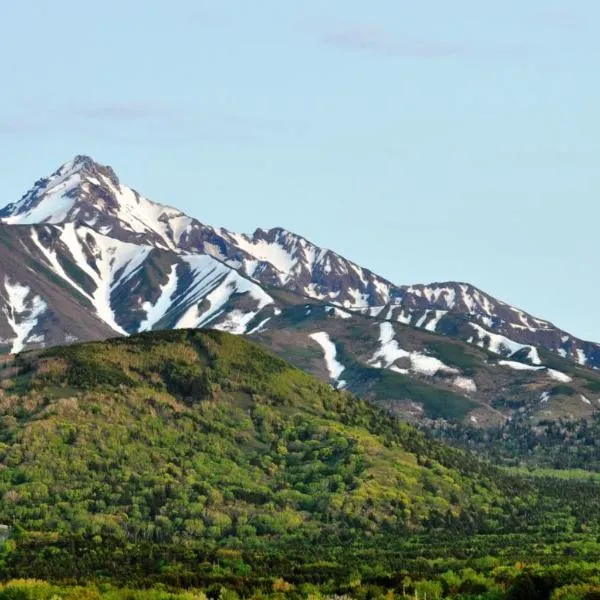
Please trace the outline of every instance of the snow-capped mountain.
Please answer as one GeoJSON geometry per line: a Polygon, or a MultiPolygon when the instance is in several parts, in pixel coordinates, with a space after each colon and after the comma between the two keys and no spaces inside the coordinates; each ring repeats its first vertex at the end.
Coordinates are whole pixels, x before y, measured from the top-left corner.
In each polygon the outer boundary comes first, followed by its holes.
{"type": "Polygon", "coordinates": [[[85,156],[78,156],[62,166],[50,176],[39,180],[18,202],[10,204],[0,211],[0,219],[3,223],[13,225],[61,224],[66,223],[85,224],[99,233],[122,241],[154,246],[164,249],[176,250],[184,231],[188,236],[195,229],[203,226],[174,208],[154,203],[127,186],[121,185],[117,176],[110,167],[102,166],[85,156]]]}
{"type": "Polygon", "coordinates": [[[397,298],[393,303],[383,306],[370,307],[364,310],[368,314],[461,339],[494,352],[504,354],[516,344],[540,346],[579,364],[594,367],[600,367],[600,345],[581,340],[558,328],[548,321],[540,319],[497,299],[467,283],[447,282],[427,285],[401,286],[397,291],[397,298]]]}
{"type": "Polygon", "coordinates": [[[172,328],[214,326],[236,333],[245,333],[255,318],[264,313],[268,316],[272,311],[273,300],[260,286],[235,270],[205,254],[183,254],[149,245],[137,244],[109,237],[85,225],[71,223],[57,225],[0,226],[0,255],[10,257],[12,249],[18,248],[20,256],[12,264],[4,259],[0,272],[0,309],[4,315],[0,332],[1,342],[13,353],[24,348],[131,333],[156,328],[172,328]],[[87,312],[85,317],[65,304],[64,297],[69,297],[87,312]],[[100,330],[94,326],[87,334],[88,321],[101,325],[100,330]],[[48,329],[49,324],[58,324],[58,328],[48,329]]]}
{"type": "Polygon", "coordinates": [[[98,233],[121,241],[168,250],[182,254],[207,254],[266,285],[279,286],[313,297],[335,301],[344,305],[361,307],[389,302],[392,298],[392,284],[336,254],[316,246],[301,237],[280,228],[268,230],[257,229],[251,237],[207,226],[174,208],[155,203],[121,183],[112,168],[99,165],[87,156],[77,156],[48,177],[37,181],[34,187],[18,201],[0,210],[0,222],[11,225],[36,224],[84,224],[98,233]]]}
{"type": "MultiPolygon", "coordinates": [[[[420,378],[453,393],[473,398],[486,386],[463,370],[434,357],[438,334],[496,355],[506,372],[541,378],[551,355],[587,367],[600,368],[600,345],[580,340],[543,320],[497,300],[468,284],[454,282],[426,285],[399,286],[327,249],[321,248],[300,236],[280,228],[256,230],[251,236],[208,226],[172,207],[157,204],[121,183],[112,169],[79,155],[39,182],[18,201],[0,210],[0,352],[16,352],[30,348],[162,328],[214,327],[240,334],[251,334],[291,360],[335,383],[359,391],[369,377],[344,362],[341,348],[353,348],[351,363],[370,369],[371,375],[380,369],[399,375],[420,378]],[[302,365],[307,352],[319,352],[320,367],[314,362],[302,365]],[[355,344],[361,338],[368,354],[355,344]]],[[[485,352],[477,360],[485,363],[485,352]]]]}

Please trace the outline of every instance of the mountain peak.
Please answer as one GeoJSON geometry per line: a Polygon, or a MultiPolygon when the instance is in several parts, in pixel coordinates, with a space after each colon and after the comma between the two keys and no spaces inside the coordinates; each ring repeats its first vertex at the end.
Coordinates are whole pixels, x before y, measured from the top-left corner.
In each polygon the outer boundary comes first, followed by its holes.
{"type": "Polygon", "coordinates": [[[19,201],[10,204],[0,210],[0,221],[7,224],[27,224],[60,223],[74,218],[73,210],[78,203],[87,199],[92,187],[104,189],[99,195],[105,198],[109,195],[109,188],[118,192],[121,187],[118,177],[111,167],[99,164],[87,155],[78,155],[62,165],[50,175],[36,181],[34,185],[19,201]]]}
{"type": "Polygon", "coordinates": [[[122,185],[114,170],[109,166],[100,164],[88,155],[78,155],[65,163],[50,175],[35,182],[34,186],[18,201],[0,209],[0,222],[9,225],[58,225],[69,223],[86,226],[103,235],[138,245],[155,246],[164,249],[175,249],[181,238],[200,226],[176,208],[153,202],[126,185],[122,185]]]}
{"type": "MultiPolygon", "coordinates": [[[[69,162],[75,167],[91,168],[99,164],[93,159],[87,155],[76,155],[72,161],[69,162]]],[[[68,164],[70,163],[65,163],[68,164]]]]}
{"type": "Polygon", "coordinates": [[[72,160],[62,165],[55,173],[63,175],[79,173],[87,177],[93,177],[99,175],[103,175],[107,177],[115,187],[120,187],[119,179],[112,167],[99,163],[87,155],[76,155],[72,160]]]}

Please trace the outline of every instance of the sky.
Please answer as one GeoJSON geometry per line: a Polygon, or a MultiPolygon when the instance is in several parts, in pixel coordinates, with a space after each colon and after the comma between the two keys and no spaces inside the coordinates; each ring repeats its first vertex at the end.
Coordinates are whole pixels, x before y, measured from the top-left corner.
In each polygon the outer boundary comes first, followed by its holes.
{"type": "Polygon", "coordinates": [[[279,225],[343,255],[399,284],[462,280],[587,339],[600,341],[596,304],[600,295],[600,277],[595,269],[600,221],[600,76],[599,0],[506,0],[492,3],[479,0],[213,0],[104,0],[99,4],[68,0],[23,0],[0,3],[0,205],[17,200],[35,181],[79,153],[113,167],[121,179],[151,199],[177,207],[205,223],[243,233],[279,225]]]}

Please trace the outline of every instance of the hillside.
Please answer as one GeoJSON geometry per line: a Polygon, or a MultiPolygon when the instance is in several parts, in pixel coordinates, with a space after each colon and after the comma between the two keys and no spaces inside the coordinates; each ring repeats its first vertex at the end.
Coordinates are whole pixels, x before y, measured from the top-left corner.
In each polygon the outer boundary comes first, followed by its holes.
{"type": "Polygon", "coordinates": [[[515,347],[512,357],[506,357],[443,335],[374,316],[358,314],[332,306],[271,292],[283,308],[270,319],[271,327],[249,334],[252,338],[298,367],[331,383],[335,387],[349,390],[385,408],[405,420],[431,425],[433,421],[446,421],[476,430],[500,428],[517,419],[536,427],[539,422],[575,421],[594,417],[600,410],[600,373],[543,350],[525,346],[515,347]]]}
{"type": "MultiPolygon", "coordinates": [[[[56,527],[57,519],[67,531],[95,495],[99,511],[87,524],[93,534],[107,526],[119,529],[124,524],[122,511],[133,510],[134,520],[150,530],[137,531],[129,518],[125,530],[135,536],[166,540],[176,534],[217,540],[235,531],[258,536],[287,534],[302,526],[303,533],[318,536],[325,522],[351,514],[346,534],[370,536],[382,527],[399,532],[425,530],[429,520],[465,511],[473,516],[486,506],[485,497],[473,500],[470,480],[453,463],[469,471],[476,463],[439,445],[428,446],[420,434],[359,400],[333,390],[242,339],[223,333],[182,330],[53,349],[34,357],[20,356],[20,375],[3,381],[3,482],[4,503],[2,520],[33,520],[41,531],[56,527]],[[67,516],[59,507],[65,492],[83,503],[67,516]],[[436,460],[436,452],[441,453],[442,464],[423,466],[426,459],[436,460]],[[47,506],[41,519],[40,502],[47,506]],[[106,474],[114,481],[101,481],[106,474]],[[116,497],[114,485],[122,489],[116,497]]],[[[500,492],[491,480],[485,482],[493,496],[500,492]]]]}
{"type": "MultiPolygon", "coordinates": [[[[0,522],[10,526],[13,544],[1,559],[5,575],[49,576],[58,573],[84,577],[100,571],[131,581],[161,572],[160,563],[188,565],[224,547],[241,551],[247,564],[260,573],[262,553],[276,551],[271,573],[285,568],[280,551],[304,565],[303,548],[316,545],[309,560],[333,560],[341,547],[350,548],[346,567],[335,566],[335,572],[344,573],[350,564],[362,564],[375,546],[393,556],[413,556],[418,535],[436,535],[437,544],[459,543],[465,535],[505,536],[506,552],[517,552],[510,535],[527,533],[533,541],[598,531],[600,510],[596,483],[571,482],[568,487],[510,475],[424,437],[415,429],[365,402],[333,389],[241,338],[223,332],[179,330],[36,351],[5,361],[1,370],[0,522]]],[[[210,576],[193,568],[195,580],[210,576]]]]}

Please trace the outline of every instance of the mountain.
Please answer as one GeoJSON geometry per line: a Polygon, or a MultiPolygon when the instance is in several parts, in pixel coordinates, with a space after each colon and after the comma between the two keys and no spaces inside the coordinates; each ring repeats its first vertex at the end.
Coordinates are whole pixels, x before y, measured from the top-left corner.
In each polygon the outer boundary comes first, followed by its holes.
{"type": "Polygon", "coordinates": [[[587,417],[600,410],[599,386],[600,346],[571,336],[548,322],[495,299],[468,284],[454,282],[406,286],[396,285],[340,256],[284,229],[257,230],[249,236],[206,225],[174,208],[157,204],[121,183],[112,169],[79,155],[39,182],[18,201],[0,210],[0,352],[6,353],[153,330],[209,327],[250,336],[292,362],[338,387],[357,392],[411,420],[449,419],[479,427],[497,426],[518,415],[536,420],[587,417]]]}
{"type": "Polygon", "coordinates": [[[185,215],[176,209],[152,202],[132,189],[120,184],[119,179],[111,168],[99,165],[87,156],[78,156],[50,176],[36,182],[35,186],[16,203],[10,204],[0,211],[0,222],[9,225],[27,225],[75,223],[122,242],[172,251],[182,254],[207,254],[266,285],[283,286],[293,291],[322,299],[327,298],[341,303],[362,306],[386,303],[394,298],[391,284],[334,253],[317,247],[301,237],[279,228],[266,231],[259,229],[251,236],[235,234],[224,229],[215,229],[185,215]]]}
{"type": "MultiPolygon", "coordinates": [[[[182,330],[146,333],[105,341],[34,351],[6,359],[0,369],[0,498],[0,522],[12,529],[13,545],[1,554],[3,576],[56,577],[78,580],[109,575],[131,583],[143,576],[173,573],[186,577],[222,581],[227,572],[216,568],[220,557],[238,560],[232,577],[261,577],[261,569],[311,581],[351,575],[357,551],[362,566],[385,560],[422,570],[422,547],[443,556],[438,546],[465,540],[469,549],[465,556],[488,551],[489,539],[507,551],[526,542],[539,553],[544,535],[570,535],[576,529],[597,537],[600,507],[596,484],[534,482],[505,473],[466,454],[430,440],[413,428],[374,406],[316,380],[241,337],[217,331],[182,330]]],[[[580,550],[570,537],[571,557],[580,550]]]]}

